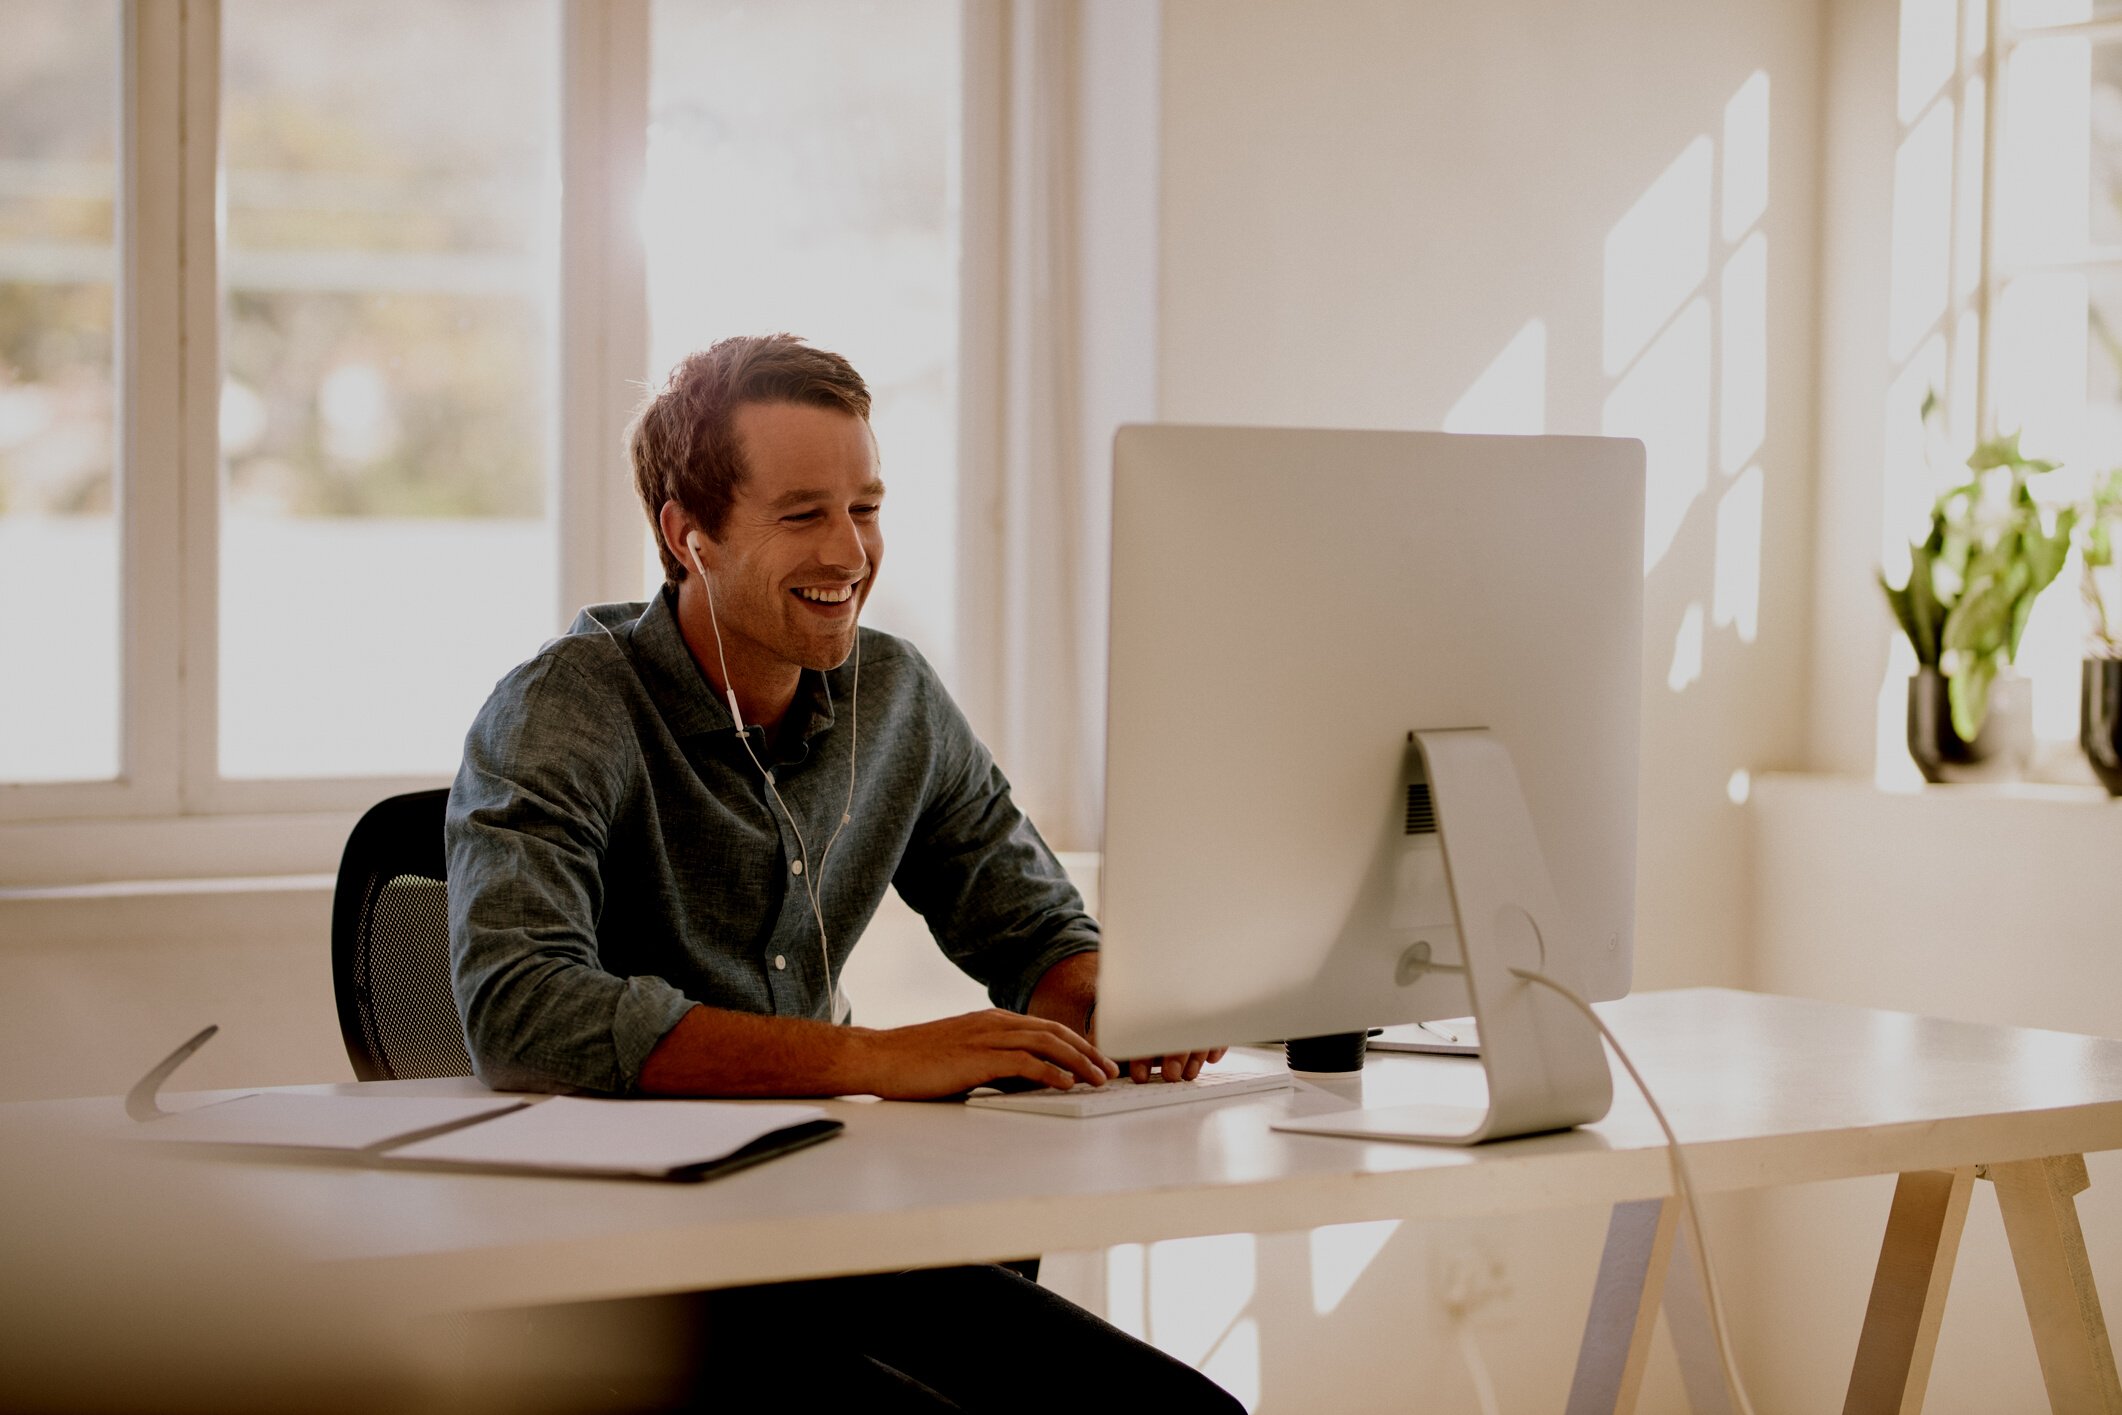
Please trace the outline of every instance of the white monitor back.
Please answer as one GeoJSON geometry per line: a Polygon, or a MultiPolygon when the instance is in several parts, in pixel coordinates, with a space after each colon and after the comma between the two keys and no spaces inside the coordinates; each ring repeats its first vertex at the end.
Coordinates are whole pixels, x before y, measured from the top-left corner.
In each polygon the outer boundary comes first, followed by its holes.
{"type": "Polygon", "coordinates": [[[1123,427],[1116,438],[1099,1046],[1113,1056],[1137,1056],[1461,1015],[1471,1010],[1462,980],[1433,970],[1409,979],[1404,960],[1419,931],[1393,917],[1393,882],[1408,822],[1409,732],[1483,726],[1511,753],[1567,929],[1547,944],[1546,967],[1596,1001],[1626,994],[1632,969],[1642,619],[1643,447],[1635,440],[1155,425],[1123,427]]]}

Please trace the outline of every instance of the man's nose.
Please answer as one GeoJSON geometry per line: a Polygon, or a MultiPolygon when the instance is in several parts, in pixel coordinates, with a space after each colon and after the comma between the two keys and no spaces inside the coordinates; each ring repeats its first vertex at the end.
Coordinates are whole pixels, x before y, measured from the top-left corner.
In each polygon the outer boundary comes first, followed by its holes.
{"type": "Polygon", "coordinates": [[[860,527],[852,516],[842,515],[833,518],[828,544],[825,548],[825,557],[829,566],[837,570],[844,570],[852,577],[866,571],[868,562],[867,550],[862,538],[860,527]]]}

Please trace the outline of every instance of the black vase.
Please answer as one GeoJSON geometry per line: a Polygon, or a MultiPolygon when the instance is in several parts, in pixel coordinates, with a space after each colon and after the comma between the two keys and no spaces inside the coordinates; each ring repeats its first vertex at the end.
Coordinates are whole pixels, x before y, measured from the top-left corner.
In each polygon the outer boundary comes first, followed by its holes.
{"type": "Polygon", "coordinates": [[[2122,659],[2087,659],[2082,662],[2080,743],[2090,762],[2093,771],[2111,796],[2122,796],[2122,659]]]}
{"type": "Polygon", "coordinates": [[[1927,782],[2011,781],[2021,775],[2032,750],[2030,704],[2023,691],[2024,681],[2003,677],[1994,681],[1984,725],[1972,743],[1962,739],[1953,726],[1948,681],[1937,669],[1924,667],[1908,680],[1907,737],[1909,752],[1927,782]]]}

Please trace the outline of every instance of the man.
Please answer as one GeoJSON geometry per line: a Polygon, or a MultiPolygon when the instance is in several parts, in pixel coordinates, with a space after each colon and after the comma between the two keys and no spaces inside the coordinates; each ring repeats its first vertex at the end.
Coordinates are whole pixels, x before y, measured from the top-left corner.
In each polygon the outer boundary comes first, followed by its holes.
{"type": "MultiPolygon", "coordinates": [[[[684,361],[639,415],[629,441],[636,486],[656,533],[667,584],[648,604],[597,606],[499,684],[469,733],[447,816],[453,980],[477,1074],[496,1087],[653,1095],[942,1097],[1006,1076],[1053,1086],[1102,1084],[1120,1070],[1093,1045],[1098,927],[930,667],[909,644],[856,625],[883,558],[881,482],[865,384],[844,359],[783,335],[726,340],[684,361]],[[836,985],[849,951],[889,886],[923,915],[946,954],[987,987],[995,1009],[887,1031],[846,1025],[836,985]]],[[[1229,1398],[1186,1368],[1002,1269],[977,1267],[712,1295],[705,1340],[726,1353],[786,1352],[778,1390],[927,1409],[1025,1408],[1101,1396],[1228,1410],[1229,1398]],[[1007,1377],[1021,1362],[969,1357],[966,1339],[982,1331],[1010,1343],[1037,1334],[1073,1380],[1032,1389],[1007,1377]]],[[[1129,1062],[1133,1078],[1194,1076],[1214,1052],[1129,1062]]]]}

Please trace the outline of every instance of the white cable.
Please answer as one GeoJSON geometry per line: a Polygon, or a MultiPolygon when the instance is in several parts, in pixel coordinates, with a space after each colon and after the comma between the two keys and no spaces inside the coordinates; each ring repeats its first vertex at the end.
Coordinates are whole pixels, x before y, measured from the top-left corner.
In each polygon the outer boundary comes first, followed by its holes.
{"type": "Polygon", "coordinates": [[[779,792],[773,773],[765,767],[752,747],[727,665],[709,578],[704,569],[692,534],[688,533],[685,543],[707,599],[727,703],[744,749],[760,773],[769,794],[781,810],[796,838],[803,887],[819,934],[821,955],[828,995],[829,1016],[836,1024],[845,1020],[843,1001],[834,979],[827,930],[823,920],[820,899],[823,871],[829,863],[832,847],[850,820],[855,787],[859,736],[859,694],[860,640],[858,627],[854,647],[855,676],[851,699],[850,773],[847,800],[840,819],[828,843],[816,876],[810,869],[804,837],[792,810],[779,792]]]}
{"type": "Polygon", "coordinates": [[[1548,987],[1584,1014],[1613,1049],[1644,1098],[1666,1138],[1676,1192],[1686,1216],[1704,1286],[1710,1323],[1727,1388],[1739,1415],[1754,1415],[1734,1362],[1713,1267],[1700,1220],[1699,1208],[1682,1147],[1658,1102],[1617,1038],[1589,1004],[1571,988],[1538,971],[1514,967],[1509,970],[1516,977],[1548,987]]]}

